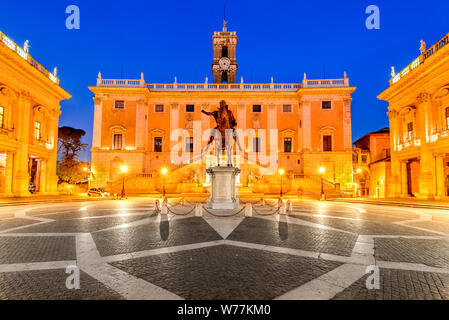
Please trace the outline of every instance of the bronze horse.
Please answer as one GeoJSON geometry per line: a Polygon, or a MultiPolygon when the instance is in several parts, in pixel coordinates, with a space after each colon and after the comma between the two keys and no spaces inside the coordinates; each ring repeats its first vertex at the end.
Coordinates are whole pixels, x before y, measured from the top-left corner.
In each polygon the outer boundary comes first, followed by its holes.
{"type": "Polygon", "coordinates": [[[215,153],[217,158],[218,166],[220,166],[220,162],[219,159],[221,152],[226,151],[227,159],[227,165],[232,167],[232,146],[230,137],[228,135],[232,134],[233,139],[235,140],[240,150],[241,148],[238,140],[235,134],[235,128],[237,125],[235,118],[231,110],[229,110],[224,100],[222,100],[218,109],[212,112],[208,112],[203,110],[201,112],[209,116],[213,116],[216,122],[217,126],[213,129],[208,143],[205,149],[205,153],[207,151],[214,140],[215,140],[215,153]],[[219,135],[220,133],[221,139],[215,139],[218,131],[219,135]]]}

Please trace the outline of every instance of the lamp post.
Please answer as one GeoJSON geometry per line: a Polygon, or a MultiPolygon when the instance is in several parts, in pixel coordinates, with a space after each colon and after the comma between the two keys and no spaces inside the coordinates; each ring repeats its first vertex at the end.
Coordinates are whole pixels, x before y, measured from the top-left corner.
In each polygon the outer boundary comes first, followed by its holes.
{"type": "Polygon", "coordinates": [[[278,172],[281,178],[281,182],[280,195],[281,200],[283,196],[283,175],[285,174],[285,170],[283,169],[279,169],[278,172]]]}
{"type": "Polygon", "coordinates": [[[165,198],[166,194],[165,179],[167,172],[168,174],[168,169],[164,167],[164,168],[161,169],[161,173],[163,177],[163,198],[165,198]]]}
{"type": "Polygon", "coordinates": [[[122,165],[120,168],[120,169],[122,173],[122,185],[121,198],[123,199],[125,195],[125,175],[128,170],[127,166],[126,165],[122,165]]]}
{"type": "Polygon", "coordinates": [[[325,200],[324,185],[324,180],[323,176],[325,171],[325,168],[320,166],[319,171],[321,175],[321,200],[325,200]]]}

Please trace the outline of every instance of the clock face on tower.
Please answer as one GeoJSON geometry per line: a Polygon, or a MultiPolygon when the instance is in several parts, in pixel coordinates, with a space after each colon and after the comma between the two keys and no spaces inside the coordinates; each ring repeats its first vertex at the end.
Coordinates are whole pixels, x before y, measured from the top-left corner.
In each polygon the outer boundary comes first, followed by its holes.
{"type": "Polygon", "coordinates": [[[219,60],[219,65],[221,69],[225,71],[229,70],[231,63],[230,59],[226,57],[224,57],[219,60]]]}

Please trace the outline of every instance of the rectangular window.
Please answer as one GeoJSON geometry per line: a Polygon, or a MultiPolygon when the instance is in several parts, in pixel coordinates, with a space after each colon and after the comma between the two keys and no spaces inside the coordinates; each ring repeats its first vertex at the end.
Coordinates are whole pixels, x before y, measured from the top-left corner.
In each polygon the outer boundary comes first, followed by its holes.
{"type": "Polygon", "coordinates": [[[253,152],[259,153],[260,151],[261,153],[261,141],[259,137],[255,137],[257,138],[253,138],[253,152]]]}
{"type": "Polygon", "coordinates": [[[115,103],[115,109],[124,109],[125,107],[125,101],[121,100],[116,100],[115,103]]]}
{"type": "Polygon", "coordinates": [[[40,122],[36,121],[35,122],[35,138],[36,140],[40,140],[41,138],[41,126],[40,122]]]}
{"type": "Polygon", "coordinates": [[[292,138],[284,138],[284,152],[292,152],[292,138]]]}
{"type": "Polygon", "coordinates": [[[292,111],[292,106],[290,105],[283,105],[283,113],[291,113],[292,111]]]}
{"type": "Polygon", "coordinates": [[[324,135],[323,138],[323,151],[326,152],[332,151],[332,136],[330,135],[324,135]]]}
{"type": "Polygon", "coordinates": [[[154,140],[154,152],[162,152],[162,137],[155,137],[154,140]]]}
{"type": "Polygon", "coordinates": [[[408,141],[414,140],[412,139],[414,138],[413,131],[413,122],[409,122],[407,125],[407,137],[408,141]]]}
{"type": "Polygon", "coordinates": [[[187,137],[186,140],[186,152],[191,152],[191,154],[194,150],[192,149],[194,148],[193,137],[187,137]]]}
{"type": "Polygon", "coordinates": [[[261,105],[253,105],[252,112],[255,113],[260,113],[262,110],[261,105]]]}
{"type": "Polygon", "coordinates": [[[331,109],[332,105],[331,101],[322,101],[322,108],[323,110],[327,110],[331,109]]]}
{"type": "Polygon", "coordinates": [[[362,155],[361,158],[361,162],[364,164],[368,163],[367,162],[367,155],[362,155]]]}
{"type": "Polygon", "coordinates": [[[155,108],[155,112],[158,113],[163,113],[164,111],[164,105],[156,105],[155,108]]]}
{"type": "Polygon", "coordinates": [[[186,105],[186,112],[188,113],[192,113],[196,110],[195,109],[194,105],[186,105]]]}
{"type": "Polygon", "coordinates": [[[123,142],[123,138],[122,134],[114,134],[113,139],[113,144],[114,150],[122,150],[123,142]]]}
{"type": "Polygon", "coordinates": [[[4,107],[0,106],[0,128],[3,128],[4,126],[4,107]]]}
{"type": "Polygon", "coordinates": [[[353,163],[358,163],[358,154],[357,152],[353,152],[352,159],[353,163]]]}
{"type": "Polygon", "coordinates": [[[445,110],[446,124],[446,129],[449,130],[449,108],[448,106],[445,110]]]}

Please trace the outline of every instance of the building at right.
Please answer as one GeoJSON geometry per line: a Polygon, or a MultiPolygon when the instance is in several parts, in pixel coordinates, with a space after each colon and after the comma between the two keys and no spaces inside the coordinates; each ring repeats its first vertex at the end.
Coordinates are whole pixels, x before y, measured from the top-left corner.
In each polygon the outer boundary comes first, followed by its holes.
{"type": "Polygon", "coordinates": [[[420,55],[401,72],[396,74],[393,68],[389,87],[377,97],[389,102],[388,113],[390,125],[391,157],[391,178],[387,197],[415,197],[425,199],[449,199],[449,33],[439,41],[430,48],[426,48],[425,42],[421,41],[420,55]]]}

